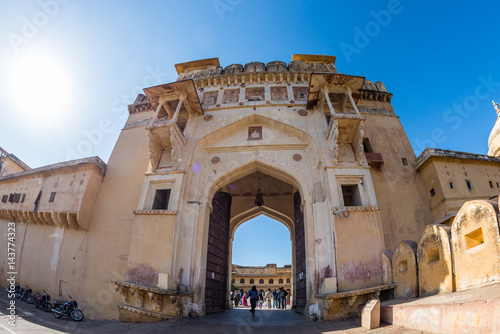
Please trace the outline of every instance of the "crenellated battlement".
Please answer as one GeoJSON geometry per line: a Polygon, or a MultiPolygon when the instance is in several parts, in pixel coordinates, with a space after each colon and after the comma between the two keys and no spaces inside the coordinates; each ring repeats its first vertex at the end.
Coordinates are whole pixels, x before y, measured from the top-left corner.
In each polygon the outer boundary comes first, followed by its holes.
{"type": "Polygon", "coordinates": [[[189,79],[205,79],[223,76],[232,76],[241,74],[262,73],[285,73],[289,72],[294,73],[338,73],[335,64],[335,56],[309,55],[292,55],[292,62],[287,63],[280,61],[272,61],[266,64],[256,61],[248,63],[244,65],[240,64],[232,64],[225,67],[221,67],[218,58],[205,59],[177,64],[175,65],[178,73],[177,81],[189,79]]]}

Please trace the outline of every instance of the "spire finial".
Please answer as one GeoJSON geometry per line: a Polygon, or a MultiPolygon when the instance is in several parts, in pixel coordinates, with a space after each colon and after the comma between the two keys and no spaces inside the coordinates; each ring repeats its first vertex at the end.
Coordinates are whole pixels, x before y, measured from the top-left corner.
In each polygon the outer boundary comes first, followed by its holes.
{"type": "Polygon", "coordinates": [[[500,110],[499,103],[495,103],[495,102],[496,101],[492,100],[493,105],[497,113],[497,116],[500,117],[500,110]]]}

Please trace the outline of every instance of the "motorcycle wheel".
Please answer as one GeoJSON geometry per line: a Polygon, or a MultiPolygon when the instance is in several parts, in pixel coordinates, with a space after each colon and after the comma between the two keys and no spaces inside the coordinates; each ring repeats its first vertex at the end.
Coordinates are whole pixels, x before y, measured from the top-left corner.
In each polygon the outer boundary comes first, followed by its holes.
{"type": "Polygon", "coordinates": [[[73,309],[70,314],[70,318],[75,321],[82,321],[84,319],[84,315],[83,312],[77,309],[73,309]]]}
{"type": "Polygon", "coordinates": [[[50,312],[53,306],[52,305],[50,302],[43,302],[41,305],[41,309],[46,312],[50,312]]]}
{"type": "MultiPolygon", "coordinates": [[[[57,306],[53,308],[55,309],[53,310],[57,311],[62,312],[62,308],[59,306],[57,306]]],[[[59,318],[61,318],[62,315],[58,313],[54,312],[53,311],[54,317],[59,318]]]]}
{"type": "Polygon", "coordinates": [[[25,302],[29,304],[33,304],[34,301],[33,296],[29,295],[27,295],[24,300],[25,300],[25,302]]]}

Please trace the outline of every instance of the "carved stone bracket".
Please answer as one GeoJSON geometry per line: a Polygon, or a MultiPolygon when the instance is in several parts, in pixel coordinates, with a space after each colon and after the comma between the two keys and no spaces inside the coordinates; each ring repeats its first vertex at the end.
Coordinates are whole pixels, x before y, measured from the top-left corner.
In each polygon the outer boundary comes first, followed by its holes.
{"type": "Polygon", "coordinates": [[[340,299],[340,305],[342,308],[351,309],[358,297],[358,295],[353,295],[355,296],[351,296],[343,298],[340,299]]]}
{"type": "Polygon", "coordinates": [[[331,134],[328,139],[332,147],[333,151],[333,157],[334,165],[338,165],[338,161],[339,149],[338,141],[339,131],[338,120],[333,120],[330,125],[332,130],[328,133],[331,134]]]}
{"type": "Polygon", "coordinates": [[[20,210],[0,209],[0,218],[14,222],[25,223],[53,226],[71,228],[77,229],[82,228],[81,223],[79,220],[78,213],[69,212],[53,212],[55,211],[47,212],[36,212],[24,210],[20,210]]]}
{"type": "Polygon", "coordinates": [[[360,121],[358,131],[356,147],[358,164],[363,165],[364,148],[363,144],[364,134],[364,121],[360,121]]]}
{"type": "Polygon", "coordinates": [[[123,302],[124,303],[125,303],[129,300],[128,299],[129,294],[127,293],[128,289],[127,287],[121,286],[117,286],[115,290],[120,292],[122,294],[123,302]]]}
{"type": "Polygon", "coordinates": [[[161,289],[133,283],[121,281],[113,281],[116,287],[116,291],[121,293],[123,297],[123,303],[118,304],[120,315],[120,320],[127,322],[131,321],[136,322],[145,322],[154,321],[154,319],[165,319],[182,317],[186,317],[191,309],[194,294],[191,292],[161,289]]]}
{"type": "Polygon", "coordinates": [[[175,171],[176,165],[186,141],[178,126],[171,121],[173,120],[160,120],[145,128],[148,140],[150,167],[149,172],[155,172],[158,166],[163,150],[170,150],[173,166],[175,171]]]}
{"type": "Polygon", "coordinates": [[[148,295],[151,302],[152,302],[153,310],[158,312],[162,311],[163,307],[163,295],[152,293],[154,292],[148,292],[148,295]]]}
{"type": "Polygon", "coordinates": [[[333,300],[331,299],[324,299],[320,301],[321,309],[321,318],[323,319],[327,318],[328,314],[328,312],[333,303],[333,300]]]}
{"type": "Polygon", "coordinates": [[[133,297],[134,295],[134,303],[135,307],[139,307],[139,308],[143,307],[144,303],[144,291],[132,288],[130,289],[130,293],[133,297]]]}
{"type": "Polygon", "coordinates": [[[370,90],[360,90],[360,98],[364,100],[378,101],[383,102],[391,102],[391,99],[393,94],[391,93],[378,91],[370,90]]]}
{"type": "Polygon", "coordinates": [[[321,306],[321,317],[326,320],[337,320],[345,318],[359,316],[358,311],[359,307],[364,304],[368,300],[372,298],[376,298],[380,295],[380,291],[387,290],[395,288],[396,284],[387,284],[383,285],[361,289],[328,294],[316,294],[315,297],[319,302],[321,306]]]}

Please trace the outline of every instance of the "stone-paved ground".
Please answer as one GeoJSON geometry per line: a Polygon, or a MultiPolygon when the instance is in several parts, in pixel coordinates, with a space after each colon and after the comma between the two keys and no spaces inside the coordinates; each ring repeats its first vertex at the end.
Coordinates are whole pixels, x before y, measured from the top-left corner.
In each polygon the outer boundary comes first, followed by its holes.
{"type": "Polygon", "coordinates": [[[8,324],[7,312],[8,300],[5,294],[0,293],[0,333],[19,334],[30,333],[82,333],[115,333],[119,334],[144,333],[178,333],[199,334],[208,333],[212,334],[225,333],[251,334],[256,333],[282,333],[286,334],[301,333],[355,333],[398,334],[402,333],[409,334],[425,333],[421,331],[407,329],[402,327],[382,324],[382,327],[374,330],[367,330],[360,327],[361,320],[359,318],[336,322],[328,321],[308,322],[301,316],[290,310],[257,310],[255,316],[251,315],[248,308],[241,308],[217,314],[191,319],[168,320],[155,323],[138,324],[120,323],[116,321],[85,319],[81,322],[77,323],[67,318],[56,319],[52,313],[46,313],[17,299],[16,306],[17,322],[15,327],[8,324]]]}

